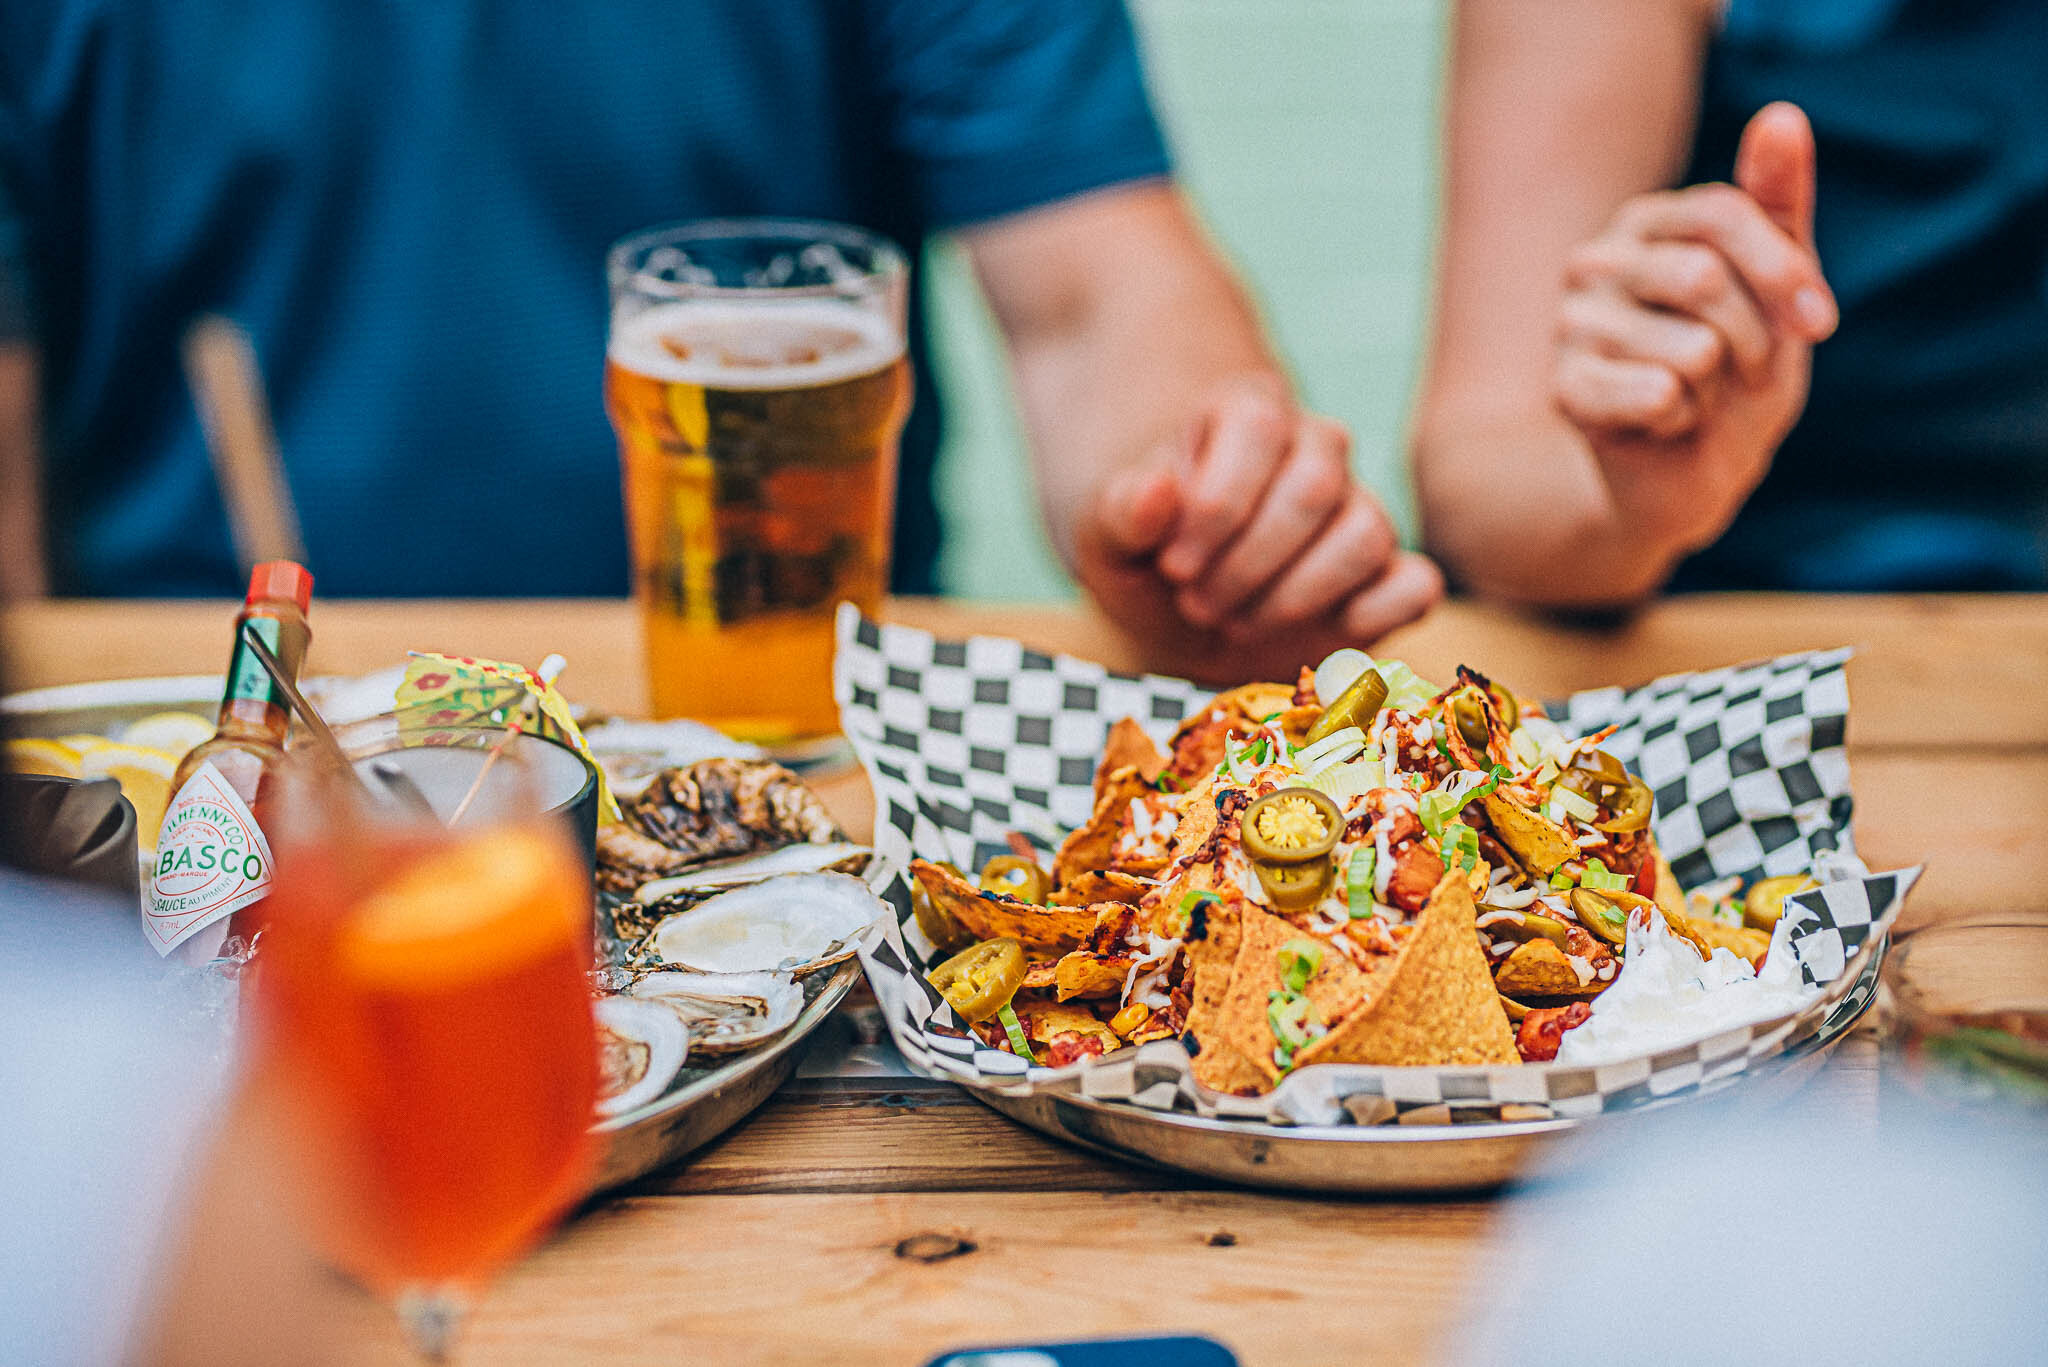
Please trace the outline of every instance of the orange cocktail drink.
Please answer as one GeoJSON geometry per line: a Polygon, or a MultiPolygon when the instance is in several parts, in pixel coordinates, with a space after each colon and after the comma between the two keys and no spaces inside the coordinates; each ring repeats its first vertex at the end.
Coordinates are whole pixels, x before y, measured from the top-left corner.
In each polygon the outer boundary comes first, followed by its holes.
{"type": "Polygon", "coordinates": [[[475,1286],[530,1245],[584,1191],[599,1070],[589,987],[591,882],[564,835],[549,827],[511,825],[466,832],[370,824],[290,847],[284,851],[257,983],[262,1091],[285,1102],[312,1173],[314,1236],[341,1266],[380,1292],[475,1286]]]}

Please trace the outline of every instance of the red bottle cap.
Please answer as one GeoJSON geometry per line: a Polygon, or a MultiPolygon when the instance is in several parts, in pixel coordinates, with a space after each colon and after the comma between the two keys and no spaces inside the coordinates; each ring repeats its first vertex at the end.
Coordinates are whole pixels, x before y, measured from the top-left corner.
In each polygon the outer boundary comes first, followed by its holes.
{"type": "Polygon", "coordinates": [[[298,563],[286,560],[257,563],[252,572],[246,600],[248,606],[259,602],[281,600],[294,602],[302,614],[309,612],[313,581],[311,573],[298,563]]]}

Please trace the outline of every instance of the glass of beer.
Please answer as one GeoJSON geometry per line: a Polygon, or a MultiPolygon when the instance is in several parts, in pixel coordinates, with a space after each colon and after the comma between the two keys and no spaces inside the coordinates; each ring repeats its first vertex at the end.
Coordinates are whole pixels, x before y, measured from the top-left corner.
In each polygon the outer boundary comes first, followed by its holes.
{"type": "Polygon", "coordinates": [[[912,392],[905,340],[908,269],[902,252],[880,237],[833,223],[733,219],[673,226],[628,237],[611,251],[608,267],[612,304],[605,384],[607,408],[620,442],[626,512],[655,716],[694,718],[793,756],[838,730],[831,689],[834,611],[843,600],[874,614],[886,589],[898,447],[912,392]]]}
{"type": "Polygon", "coordinates": [[[407,1335],[428,1357],[442,1356],[465,1308],[490,1276],[526,1250],[585,1192],[596,1149],[591,1129],[600,1077],[591,993],[593,890],[566,829],[524,807],[476,812],[454,826],[371,807],[337,781],[295,776],[288,810],[281,808],[278,868],[255,981],[253,1099],[294,1141],[309,1237],[337,1266],[395,1305],[407,1335]]]}

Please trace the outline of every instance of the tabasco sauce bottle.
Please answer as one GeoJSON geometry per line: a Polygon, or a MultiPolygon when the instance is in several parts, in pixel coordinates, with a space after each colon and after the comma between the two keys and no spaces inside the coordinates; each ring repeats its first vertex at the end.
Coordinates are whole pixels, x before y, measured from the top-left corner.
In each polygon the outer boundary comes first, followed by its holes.
{"type": "Polygon", "coordinates": [[[231,934],[250,940],[258,926],[257,906],[267,894],[273,875],[270,847],[258,820],[270,772],[283,758],[291,720],[285,697],[244,640],[244,627],[253,628],[295,683],[311,638],[308,616],[313,576],[290,560],[256,565],[236,629],[215,736],[192,750],[177,769],[158,844],[157,864],[149,886],[145,922],[150,941],[163,956],[177,949],[183,959],[201,963],[214,957],[231,934]]]}

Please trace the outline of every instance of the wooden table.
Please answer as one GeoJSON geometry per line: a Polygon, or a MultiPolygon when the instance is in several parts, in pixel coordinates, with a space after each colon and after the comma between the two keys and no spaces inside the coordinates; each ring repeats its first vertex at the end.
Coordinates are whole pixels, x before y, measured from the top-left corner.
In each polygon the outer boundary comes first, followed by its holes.
{"type": "MultiPolygon", "coordinates": [[[[461,1355],[470,1362],[823,1360],[910,1364],[962,1344],[1181,1328],[1210,1332],[1250,1362],[1430,1360],[1471,1291],[1466,1281],[1500,1201],[1320,1201],[1218,1190],[1093,1158],[1017,1128],[950,1086],[893,1078],[821,1077],[795,1080],[753,1119],[689,1162],[596,1205],[498,1285],[479,1312],[461,1355]]],[[[1930,862],[1905,928],[1966,919],[2048,919],[2048,607],[2044,599],[2011,597],[1842,598],[1730,596],[1668,602],[1623,625],[1569,625],[1455,604],[1383,646],[1433,676],[1467,661],[1537,696],[1821,646],[1853,644],[1851,745],[1860,850],[1874,867],[1930,862]]],[[[637,627],[625,603],[319,603],[309,672],[361,672],[393,662],[409,646],[533,660],[553,650],[570,658],[565,688],[590,705],[631,714],[644,706],[637,627]]],[[[220,669],[233,603],[50,603],[22,606],[0,618],[0,636],[15,686],[220,669]]],[[[1128,668],[1129,650],[1104,624],[1072,610],[906,601],[890,615],[943,633],[1000,632],[1128,668]]],[[[1872,1123],[1876,1052],[1866,1037],[1845,1043],[1794,1104],[1856,1124],[1872,1123]]],[[[319,1346],[335,1360],[405,1361],[381,1310],[327,1290],[319,1346]]],[[[858,777],[826,784],[826,797],[850,830],[868,829],[872,806],[858,777]]]]}

